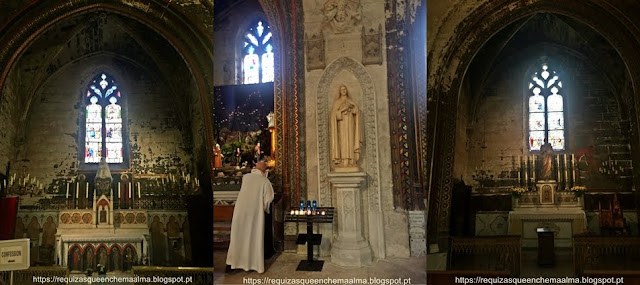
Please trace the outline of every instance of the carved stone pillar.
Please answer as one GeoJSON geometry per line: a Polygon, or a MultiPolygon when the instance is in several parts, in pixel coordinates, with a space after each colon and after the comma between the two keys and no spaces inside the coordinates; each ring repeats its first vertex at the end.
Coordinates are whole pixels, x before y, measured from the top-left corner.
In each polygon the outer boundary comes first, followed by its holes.
{"type": "Polygon", "coordinates": [[[332,242],[331,257],[331,262],[344,266],[356,266],[360,267],[370,264],[372,259],[372,251],[368,241],[364,238],[363,231],[363,220],[361,208],[361,202],[360,187],[364,181],[366,176],[365,172],[356,172],[354,173],[328,173],[328,179],[331,184],[337,199],[337,208],[336,208],[338,228],[338,234],[336,239],[332,242]]]}

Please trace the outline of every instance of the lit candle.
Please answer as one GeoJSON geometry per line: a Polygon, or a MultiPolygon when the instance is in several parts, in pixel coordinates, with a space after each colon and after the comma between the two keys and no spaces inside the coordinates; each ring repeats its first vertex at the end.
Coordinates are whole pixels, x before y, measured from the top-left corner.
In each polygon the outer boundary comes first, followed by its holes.
{"type": "Polygon", "coordinates": [[[295,210],[294,213],[295,215],[299,215],[299,210],[295,210]]]}
{"type": "Polygon", "coordinates": [[[327,212],[323,211],[322,210],[321,215],[325,215],[326,213],[327,212]]]}
{"type": "Polygon", "coordinates": [[[291,210],[291,215],[294,215],[295,211],[293,210],[291,210]]]}
{"type": "Polygon", "coordinates": [[[66,198],[69,198],[69,183],[67,183],[66,192],[66,198]]]}

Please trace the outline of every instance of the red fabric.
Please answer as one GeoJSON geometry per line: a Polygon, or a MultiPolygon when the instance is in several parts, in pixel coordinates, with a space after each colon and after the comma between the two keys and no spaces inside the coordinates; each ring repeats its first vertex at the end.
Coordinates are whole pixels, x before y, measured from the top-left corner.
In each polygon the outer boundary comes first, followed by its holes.
{"type": "Polygon", "coordinates": [[[14,238],[14,232],[17,213],[18,201],[18,197],[9,197],[0,199],[0,240],[6,240],[14,238]]]}

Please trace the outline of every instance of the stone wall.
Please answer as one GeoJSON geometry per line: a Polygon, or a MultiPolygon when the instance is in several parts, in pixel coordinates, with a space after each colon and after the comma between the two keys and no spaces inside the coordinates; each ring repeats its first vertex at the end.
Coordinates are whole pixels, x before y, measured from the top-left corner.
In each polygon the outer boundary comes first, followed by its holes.
{"type": "Polygon", "coordinates": [[[16,149],[15,144],[17,128],[18,104],[19,98],[16,93],[15,87],[15,77],[10,77],[2,93],[3,94],[0,99],[0,172],[5,173],[5,168],[7,164],[15,159],[15,155],[16,149]]]}
{"type": "Polygon", "coordinates": [[[84,105],[82,93],[88,80],[93,77],[95,72],[107,71],[118,79],[126,106],[124,110],[129,146],[130,169],[137,174],[150,174],[165,173],[171,169],[188,170],[191,164],[191,156],[189,142],[185,137],[172,102],[171,95],[164,84],[153,74],[115,58],[101,56],[88,59],[69,66],[45,82],[33,103],[31,114],[28,118],[24,144],[21,145],[17,161],[20,167],[24,166],[30,174],[46,184],[51,183],[54,179],[73,175],[83,167],[79,163],[85,158],[78,155],[83,153],[84,146],[80,144],[83,134],[79,134],[82,121],[81,116],[84,109],[84,105]]]}
{"type": "MultiPolygon", "coordinates": [[[[389,137],[386,53],[381,51],[379,61],[375,63],[363,48],[363,27],[366,34],[375,34],[381,28],[380,45],[384,46],[385,7],[383,1],[361,1],[361,6],[357,7],[360,18],[352,18],[353,22],[343,31],[339,31],[324,19],[323,10],[325,1],[317,0],[307,0],[303,2],[305,28],[305,120],[307,127],[304,134],[306,138],[308,199],[317,199],[321,205],[335,205],[336,201],[326,177],[329,170],[328,127],[328,110],[337,97],[340,84],[344,84],[348,87],[350,97],[361,107],[365,137],[361,165],[369,176],[362,192],[364,213],[364,232],[371,245],[375,257],[382,258],[386,256],[409,256],[408,220],[406,212],[395,212],[393,205],[392,185],[389,137]]],[[[325,255],[329,249],[323,240],[325,255]]]]}

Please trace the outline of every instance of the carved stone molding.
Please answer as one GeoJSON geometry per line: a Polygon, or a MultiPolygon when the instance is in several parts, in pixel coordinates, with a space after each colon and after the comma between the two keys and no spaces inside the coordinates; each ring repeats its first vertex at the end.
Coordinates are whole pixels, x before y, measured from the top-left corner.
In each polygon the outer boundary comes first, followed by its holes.
{"type": "Polygon", "coordinates": [[[367,32],[363,26],[362,29],[362,61],[363,65],[376,64],[381,65],[383,61],[382,48],[382,29],[380,23],[377,31],[372,28],[367,32]]]}
{"type": "Polygon", "coordinates": [[[317,111],[318,149],[319,157],[318,166],[319,170],[318,201],[320,206],[332,206],[332,192],[328,180],[328,174],[330,170],[330,153],[329,140],[325,139],[329,137],[329,96],[338,90],[329,89],[332,82],[342,70],[350,71],[359,82],[362,89],[361,102],[357,102],[362,107],[362,116],[364,123],[364,144],[366,148],[364,155],[365,160],[361,170],[368,174],[364,183],[369,202],[367,207],[369,214],[369,240],[376,255],[385,256],[384,239],[384,226],[382,220],[382,216],[378,154],[379,150],[378,142],[377,105],[373,80],[362,64],[348,57],[340,57],[327,67],[319,81],[317,93],[317,111]]]}
{"type": "Polygon", "coordinates": [[[310,37],[307,36],[306,47],[307,71],[318,69],[325,69],[325,43],[322,31],[317,35],[313,35],[310,37]]]}
{"type": "Polygon", "coordinates": [[[359,24],[361,20],[361,7],[360,0],[327,0],[322,11],[325,17],[324,20],[324,24],[330,26],[334,33],[343,33],[352,32],[357,24],[359,24]]]}

